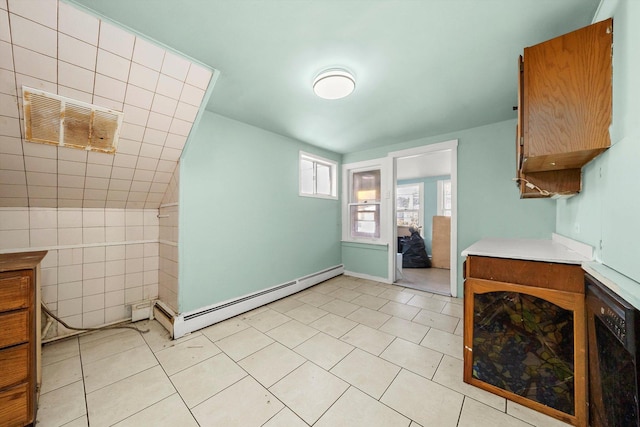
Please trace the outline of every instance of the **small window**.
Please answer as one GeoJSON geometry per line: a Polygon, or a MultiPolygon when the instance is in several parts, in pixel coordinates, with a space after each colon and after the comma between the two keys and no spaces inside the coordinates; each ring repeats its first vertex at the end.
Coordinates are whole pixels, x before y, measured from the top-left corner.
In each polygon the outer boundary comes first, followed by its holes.
{"type": "Polygon", "coordinates": [[[443,216],[451,216],[451,180],[440,180],[437,182],[438,200],[438,215],[443,216]]]}
{"type": "Polygon", "coordinates": [[[299,163],[300,168],[299,177],[299,194],[302,196],[337,199],[337,163],[333,161],[317,156],[302,152],[300,152],[299,163]]]}
{"type": "Polygon", "coordinates": [[[351,189],[349,197],[350,235],[353,238],[363,237],[368,238],[380,238],[381,184],[381,170],[369,170],[360,172],[353,172],[351,176],[351,189]]]}

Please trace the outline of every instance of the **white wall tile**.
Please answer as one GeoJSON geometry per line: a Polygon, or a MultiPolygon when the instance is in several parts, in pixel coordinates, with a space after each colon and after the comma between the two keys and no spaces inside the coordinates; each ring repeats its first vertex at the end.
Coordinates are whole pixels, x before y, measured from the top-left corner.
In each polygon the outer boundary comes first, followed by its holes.
{"type": "Polygon", "coordinates": [[[133,106],[138,107],[142,109],[150,110],[153,100],[154,92],[131,85],[127,85],[127,88],[125,100],[125,104],[129,104],[133,106]]]}
{"type": "Polygon", "coordinates": [[[58,244],[61,245],[74,245],[83,243],[83,239],[82,228],[67,228],[59,235],[58,244]]]}
{"type": "Polygon", "coordinates": [[[105,190],[89,189],[85,189],[84,194],[85,198],[83,206],[86,208],[91,207],[105,207],[103,206],[96,206],[100,203],[86,203],[89,201],[95,201],[97,202],[104,201],[107,191],[105,190]]]}
{"type": "Polygon", "coordinates": [[[109,292],[105,293],[105,307],[109,307],[120,306],[124,305],[125,300],[124,295],[125,294],[124,290],[119,290],[117,291],[109,292]]]}
{"type": "Polygon", "coordinates": [[[16,85],[13,83],[16,79],[14,72],[4,69],[0,69],[0,93],[8,94],[13,96],[17,96],[16,85]]]}
{"type": "Polygon", "coordinates": [[[77,195],[73,198],[65,198],[61,197],[61,194],[66,193],[68,190],[72,192],[79,189],[63,189],[66,191],[62,192],[63,188],[59,188],[58,192],[59,196],[57,202],[59,208],[82,207],[82,203],[83,197],[81,193],[81,195],[77,195]]]}
{"type": "Polygon", "coordinates": [[[75,265],[82,264],[83,260],[83,248],[72,248],[70,249],[62,249],[58,251],[58,267],[62,266],[75,265]]]}
{"type": "Polygon", "coordinates": [[[106,242],[121,242],[125,241],[125,227],[106,227],[105,232],[105,238],[106,242]]]}
{"type": "MultiPolygon", "coordinates": [[[[178,149],[182,151],[187,141],[187,137],[183,135],[178,135],[173,133],[169,133],[165,142],[164,146],[168,148],[178,149]]],[[[172,171],[176,168],[174,167],[171,171],[172,171]]]]}
{"type": "Polygon", "coordinates": [[[84,176],[80,176],[64,175],[58,174],[58,187],[80,189],[78,190],[84,191],[84,180],[85,180],[84,176]]]}
{"type": "Polygon", "coordinates": [[[146,128],[145,133],[143,138],[143,142],[156,145],[160,145],[160,146],[164,145],[166,139],[168,135],[168,133],[156,129],[146,128]]]}
{"type": "Polygon", "coordinates": [[[175,117],[182,120],[192,123],[195,119],[199,110],[199,108],[183,102],[179,102],[175,113],[175,117]]]}
{"type": "Polygon", "coordinates": [[[44,158],[57,159],[57,147],[50,145],[37,143],[33,143],[25,141],[23,144],[23,152],[25,156],[44,157],[44,158]]]}
{"type": "Polygon", "coordinates": [[[0,169],[7,170],[24,171],[24,161],[22,155],[11,155],[7,154],[0,157],[0,169]]]}
{"type": "Polygon", "coordinates": [[[139,287],[129,288],[125,289],[125,304],[131,304],[137,302],[143,301],[143,290],[142,286],[137,286],[139,287]]]}
{"type": "Polygon", "coordinates": [[[93,101],[93,97],[91,93],[82,91],[77,89],[68,87],[63,85],[58,85],[58,94],[65,97],[79,101],[91,104],[93,101]]]}
{"type": "Polygon", "coordinates": [[[57,82],[57,61],[53,58],[15,45],[13,50],[14,56],[14,60],[15,72],[47,81],[53,83],[57,82]]]}
{"type": "Polygon", "coordinates": [[[83,270],[81,264],[75,264],[77,265],[59,266],[58,269],[58,277],[59,283],[65,283],[82,281],[82,274],[83,270]]]}
{"type": "Polygon", "coordinates": [[[100,189],[104,190],[108,189],[109,183],[109,179],[105,178],[86,177],[85,182],[85,188],[90,189],[100,189]]]}
{"type": "Polygon", "coordinates": [[[10,117],[0,116],[0,135],[4,136],[13,137],[21,137],[21,130],[20,123],[19,119],[10,117]]]}
{"type": "Polygon", "coordinates": [[[83,243],[87,244],[88,243],[101,243],[105,242],[105,227],[92,227],[90,228],[83,228],[82,233],[83,231],[83,243]]]}
{"type": "Polygon", "coordinates": [[[43,302],[48,305],[56,304],[57,298],[57,285],[53,285],[55,286],[42,286],[41,289],[41,296],[42,302],[43,302]]]}
{"type": "Polygon", "coordinates": [[[143,143],[140,149],[139,156],[141,156],[138,160],[137,164],[137,168],[141,169],[150,170],[148,169],[155,170],[159,159],[161,155],[163,147],[162,145],[155,145],[151,143],[143,143]],[[152,164],[147,160],[142,159],[145,158],[155,159],[152,164]]]}
{"type": "Polygon", "coordinates": [[[55,246],[58,244],[58,240],[57,229],[30,229],[30,247],[42,247],[55,246]]]}
{"type": "Polygon", "coordinates": [[[98,38],[99,20],[95,17],[64,2],[59,2],[58,7],[59,16],[58,19],[58,27],[59,31],[96,46],[98,42],[98,38]]]}
{"type": "Polygon", "coordinates": [[[109,181],[109,189],[111,190],[124,191],[129,191],[132,183],[133,182],[129,179],[124,179],[124,180],[112,178],[109,181]]]}
{"type": "Polygon", "coordinates": [[[0,231],[7,230],[27,230],[29,227],[29,217],[27,209],[12,209],[0,208],[0,231]]]}
{"type": "Polygon", "coordinates": [[[180,101],[199,107],[201,104],[204,97],[205,91],[196,87],[192,86],[188,84],[185,84],[181,94],[180,101]]]}
{"type": "Polygon", "coordinates": [[[154,97],[153,102],[151,107],[151,111],[157,112],[169,116],[173,116],[177,107],[177,100],[156,93],[154,97]]]}
{"type": "Polygon", "coordinates": [[[100,26],[99,47],[113,53],[128,59],[132,57],[135,36],[125,30],[104,21],[101,21],[100,26]]]}
{"type": "Polygon", "coordinates": [[[159,72],[134,62],[132,62],[128,82],[133,85],[151,91],[155,91],[158,83],[159,76],[159,72]]]}
{"type": "MultiPolygon", "coordinates": [[[[55,81],[46,80],[36,77],[19,73],[15,73],[15,79],[16,83],[15,87],[20,88],[23,86],[27,86],[36,89],[45,91],[51,93],[56,93],[58,86],[55,81]]],[[[18,89],[18,96],[21,96],[22,90],[18,89]]]]}
{"type": "MultiPolygon", "coordinates": [[[[75,176],[83,178],[86,173],[86,163],[71,161],[62,160],[58,160],[58,170],[61,175],[75,176]]],[[[70,185],[68,186],[72,187],[75,185],[70,185]]]]}
{"type": "Polygon", "coordinates": [[[0,10],[0,41],[11,42],[10,27],[9,22],[8,13],[5,8],[5,10],[0,10]]]}
{"type": "Polygon", "coordinates": [[[125,277],[123,273],[123,275],[113,276],[107,276],[105,279],[105,291],[110,292],[120,290],[125,290],[125,277]]]}
{"type": "MultiPolygon", "coordinates": [[[[82,224],[84,228],[95,227],[101,227],[105,226],[105,210],[101,209],[84,209],[82,213],[82,224]]],[[[91,262],[86,260],[85,260],[85,262],[91,262]]]]}
{"type": "Polygon", "coordinates": [[[91,71],[95,71],[96,65],[97,50],[96,46],[66,35],[59,33],[58,38],[59,47],[58,54],[58,60],[70,63],[91,71]]]}
{"type": "Polygon", "coordinates": [[[84,263],[88,263],[105,262],[105,246],[99,246],[97,247],[87,247],[83,248],[83,257],[84,263]]]}
{"type": "MultiPolygon", "coordinates": [[[[58,263],[58,259],[57,250],[49,250],[41,262],[41,267],[44,268],[56,267],[57,269],[58,263]]],[[[56,276],[57,278],[57,274],[56,272],[56,276]]]]}
{"type": "Polygon", "coordinates": [[[158,93],[176,100],[179,99],[181,94],[184,83],[183,82],[172,77],[161,74],[158,80],[156,92],[158,93]]]}
{"type": "Polygon", "coordinates": [[[173,117],[166,115],[155,112],[151,112],[148,117],[147,127],[164,132],[166,132],[169,130],[171,123],[173,117]]]}
{"type": "MultiPolygon", "coordinates": [[[[123,123],[121,129],[120,134],[120,138],[127,140],[140,141],[143,137],[145,129],[145,126],[137,125],[129,123],[123,123]]],[[[122,148],[119,141],[118,148],[122,148]]]]}
{"type": "Polygon", "coordinates": [[[111,323],[116,322],[122,320],[129,319],[131,316],[130,308],[122,305],[117,305],[117,306],[105,308],[104,313],[105,323],[111,323]]]}
{"type": "Polygon", "coordinates": [[[42,229],[46,228],[50,229],[57,228],[57,209],[29,209],[29,221],[31,229],[42,229]]]}
{"type": "Polygon", "coordinates": [[[135,173],[134,174],[134,180],[141,181],[149,181],[149,182],[153,181],[154,176],[154,172],[152,171],[143,170],[137,169],[135,173]]]}
{"type": "Polygon", "coordinates": [[[0,153],[18,155],[22,155],[22,143],[20,138],[18,137],[0,136],[0,153]]]}
{"type": "MultiPolygon", "coordinates": [[[[47,187],[30,185],[29,190],[29,196],[30,200],[37,199],[57,199],[57,187],[47,187]]],[[[45,205],[39,204],[31,205],[41,207],[45,205]]]]}
{"type": "Polygon", "coordinates": [[[41,286],[57,286],[58,281],[57,276],[57,267],[51,267],[49,268],[41,268],[41,273],[40,280],[41,286]]]}
{"type": "Polygon", "coordinates": [[[211,79],[212,75],[212,71],[192,62],[185,82],[202,90],[206,90],[211,79]]]}
{"type": "Polygon", "coordinates": [[[137,36],[133,56],[133,61],[140,64],[157,71],[161,70],[162,65],[164,58],[165,50],[137,36]]]}
{"type": "Polygon", "coordinates": [[[179,159],[182,152],[182,150],[170,148],[168,147],[164,147],[161,155],[161,159],[164,160],[173,161],[177,162],[179,159]]]}
{"type": "Polygon", "coordinates": [[[56,187],[57,179],[56,174],[43,173],[33,172],[27,172],[27,181],[28,185],[33,186],[43,186],[56,187]]]}
{"type": "Polygon", "coordinates": [[[113,167],[111,175],[111,179],[131,180],[133,178],[134,172],[135,171],[133,168],[113,167]]]}
{"type": "Polygon", "coordinates": [[[145,126],[149,117],[149,110],[133,106],[134,105],[124,104],[124,115],[123,122],[128,123],[137,124],[135,125],[145,126]]]}
{"type": "Polygon", "coordinates": [[[125,99],[125,92],[127,88],[127,83],[99,74],[96,74],[95,79],[94,95],[114,100],[122,103],[125,99]]]}
{"type": "Polygon", "coordinates": [[[40,158],[29,156],[24,156],[26,170],[29,171],[48,173],[57,173],[57,165],[56,160],[52,159],[40,158]]]}
{"type": "Polygon", "coordinates": [[[100,278],[105,276],[105,262],[96,262],[98,263],[83,264],[83,280],[93,279],[100,278]]]}
{"type": "Polygon", "coordinates": [[[75,149],[67,147],[58,147],[58,159],[60,160],[78,162],[86,162],[87,158],[87,151],[83,150],[75,149]]]}
{"type": "MultiPolygon", "coordinates": [[[[83,296],[97,295],[102,300],[104,295],[105,289],[105,280],[104,276],[90,279],[83,279],[83,296]]],[[[92,311],[102,307],[96,307],[87,311],[92,311]]]]}
{"type": "Polygon", "coordinates": [[[124,82],[128,80],[129,76],[129,72],[131,65],[131,61],[118,55],[114,54],[103,49],[99,49],[98,53],[96,71],[99,73],[124,82]]]}
{"type": "MultiPolygon", "coordinates": [[[[143,192],[148,193],[152,184],[149,182],[134,181],[131,184],[131,191],[138,192],[143,192]]],[[[152,161],[154,160],[152,159],[148,159],[152,161]]],[[[140,158],[143,159],[145,158],[140,158]]]]}
{"type": "Polygon", "coordinates": [[[13,59],[13,54],[11,44],[7,42],[0,41],[0,68],[6,70],[13,71],[14,70],[13,59]]]}
{"type": "Polygon", "coordinates": [[[143,273],[141,270],[140,272],[136,272],[130,273],[125,274],[125,289],[128,289],[142,286],[143,284],[143,273]]]}
{"type": "Polygon", "coordinates": [[[92,71],[61,61],[58,66],[59,74],[59,81],[61,85],[77,90],[88,93],[93,92],[94,84],[94,74],[92,71]]]}
{"type": "Polygon", "coordinates": [[[188,72],[189,72],[190,62],[186,59],[171,52],[166,52],[162,66],[161,70],[163,74],[170,76],[183,82],[186,80],[188,72]]]}
{"type": "Polygon", "coordinates": [[[142,143],[137,140],[122,138],[120,138],[118,142],[118,147],[117,149],[119,154],[125,154],[137,157],[139,153],[142,143]]]}
{"type": "Polygon", "coordinates": [[[82,327],[94,327],[99,326],[104,324],[104,309],[88,312],[84,312],[82,315],[82,327]]]}
{"type": "Polygon", "coordinates": [[[58,286],[58,301],[81,298],[82,296],[82,286],[83,284],[81,280],[76,282],[60,283],[58,286]]]}
{"type": "Polygon", "coordinates": [[[102,165],[92,164],[87,164],[86,176],[109,178],[111,170],[110,166],[106,165],[102,165]]]}
{"type": "Polygon", "coordinates": [[[144,233],[143,226],[127,226],[125,232],[126,240],[131,241],[143,240],[144,238],[144,233]]]}
{"type": "Polygon", "coordinates": [[[118,101],[111,99],[95,95],[92,102],[95,105],[116,111],[122,111],[124,105],[122,101],[118,101]]]}
{"type": "Polygon", "coordinates": [[[126,261],[125,270],[125,274],[128,275],[132,273],[138,273],[144,271],[143,268],[143,258],[135,258],[133,259],[127,259],[126,261]]]}
{"type": "MultiPolygon", "coordinates": [[[[71,299],[58,301],[58,316],[64,318],[68,316],[76,315],[82,313],[82,298],[75,298],[71,299]]],[[[77,325],[69,325],[72,326],[78,326],[77,325]]]]}
{"type": "Polygon", "coordinates": [[[9,10],[13,13],[47,26],[57,30],[58,0],[9,0],[8,4],[9,10]]]}
{"type": "Polygon", "coordinates": [[[57,35],[56,30],[26,19],[12,13],[11,20],[11,36],[14,45],[20,46],[30,50],[50,56],[55,58],[57,53],[57,35]]]}
{"type": "Polygon", "coordinates": [[[29,230],[0,230],[0,249],[8,249],[29,248],[29,230]]]}
{"type": "Polygon", "coordinates": [[[112,165],[114,156],[111,154],[90,151],[88,154],[87,162],[95,164],[112,165]]]}
{"type": "Polygon", "coordinates": [[[188,136],[191,130],[192,123],[181,120],[177,118],[174,118],[170,128],[170,132],[176,134],[184,136],[188,136]]]}

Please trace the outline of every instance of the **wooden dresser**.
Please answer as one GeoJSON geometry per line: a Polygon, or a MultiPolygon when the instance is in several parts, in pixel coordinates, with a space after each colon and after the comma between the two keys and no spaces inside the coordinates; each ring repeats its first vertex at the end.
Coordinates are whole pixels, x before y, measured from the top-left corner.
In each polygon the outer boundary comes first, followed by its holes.
{"type": "Polygon", "coordinates": [[[40,348],[39,341],[39,265],[47,251],[0,254],[0,372],[0,426],[23,426],[35,423],[37,406],[38,372],[40,348]]]}

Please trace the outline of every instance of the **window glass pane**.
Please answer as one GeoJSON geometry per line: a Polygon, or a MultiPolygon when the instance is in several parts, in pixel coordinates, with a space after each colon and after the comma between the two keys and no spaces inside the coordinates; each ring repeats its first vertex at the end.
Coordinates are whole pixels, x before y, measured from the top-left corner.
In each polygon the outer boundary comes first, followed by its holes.
{"type": "Polygon", "coordinates": [[[331,168],[327,165],[319,163],[316,163],[316,190],[317,194],[331,195],[331,168]]]}
{"type": "Polygon", "coordinates": [[[301,184],[301,192],[305,194],[314,194],[313,171],[313,162],[309,160],[305,159],[300,159],[300,168],[301,178],[300,176],[301,184]]]}
{"type": "Polygon", "coordinates": [[[380,202],[380,170],[371,170],[373,171],[358,172],[353,174],[352,179],[352,202],[358,203],[373,202],[380,202]]]}
{"type": "Polygon", "coordinates": [[[380,238],[380,204],[364,204],[362,205],[354,205],[350,206],[351,232],[352,237],[357,237],[380,238]]]}

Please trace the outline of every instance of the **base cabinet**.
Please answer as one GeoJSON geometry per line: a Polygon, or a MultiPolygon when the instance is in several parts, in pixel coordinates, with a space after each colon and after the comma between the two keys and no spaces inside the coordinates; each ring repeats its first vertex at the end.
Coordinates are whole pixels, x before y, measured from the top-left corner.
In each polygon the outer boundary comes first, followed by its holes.
{"type": "Polygon", "coordinates": [[[586,336],[583,273],[580,266],[529,261],[470,256],[466,262],[464,308],[464,381],[563,421],[578,426],[587,426],[586,381],[586,336]]]}
{"type": "Polygon", "coordinates": [[[0,365],[2,373],[0,377],[0,425],[9,427],[31,425],[35,423],[37,407],[39,336],[37,332],[39,330],[37,313],[39,308],[38,275],[38,266],[47,251],[0,255],[0,365]]]}

